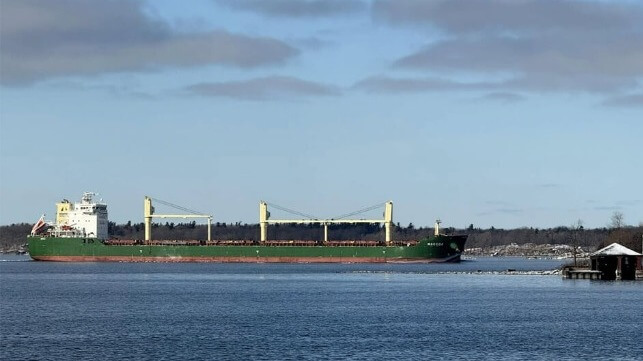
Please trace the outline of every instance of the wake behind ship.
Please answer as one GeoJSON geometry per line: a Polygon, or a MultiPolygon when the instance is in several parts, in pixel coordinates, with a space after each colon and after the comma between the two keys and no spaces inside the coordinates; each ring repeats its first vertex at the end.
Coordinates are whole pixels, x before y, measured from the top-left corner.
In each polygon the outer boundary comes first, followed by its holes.
{"type": "Polygon", "coordinates": [[[260,241],[211,240],[211,216],[198,214],[184,215],[163,215],[155,213],[151,198],[144,197],[145,240],[123,240],[112,238],[108,235],[108,220],[107,205],[93,200],[94,193],[85,192],[79,203],[72,203],[66,200],[57,203],[56,221],[46,222],[43,217],[34,225],[28,238],[29,254],[34,260],[47,261],[79,261],[156,262],[221,262],[286,263],[383,263],[432,262],[459,262],[468,235],[445,235],[439,233],[439,222],[436,222],[435,235],[416,241],[396,242],[392,240],[392,202],[387,202],[384,219],[368,220],[309,219],[305,220],[271,220],[265,201],[260,203],[260,241]],[[208,219],[208,239],[183,241],[169,240],[151,240],[152,220],[158,218],[196,217],[208,219]],[[386,242],[368,241],[328,241],[328,225],[339,223],[384,223],[386,242]],[[324,226],[324,239],[320,241],[296,241],[268,240],[268,225],[280,223],[318,223],[324,226]]]}

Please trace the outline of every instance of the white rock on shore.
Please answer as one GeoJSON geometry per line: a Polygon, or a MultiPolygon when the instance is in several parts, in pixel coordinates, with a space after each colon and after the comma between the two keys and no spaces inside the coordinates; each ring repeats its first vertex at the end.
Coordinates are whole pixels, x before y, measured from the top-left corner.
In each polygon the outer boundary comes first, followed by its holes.
{"type": "MultiPolygon", "coordinates": [[[[563,259],[564,258],[574,258],[574,249],[571,245],[553,244],[538,244],[528,243],[519,245],[515,243],[508,245],[502,245],[491,247],[484,247],[470,248],[466,249],[463,255],[468,256],[492,256],[490,257],[505,256],[534,257],[542,257],[563,259]]],[[[589,249],[584,249],[578,246],[576,253],[577,258],[589,257],[589,249]]]]}

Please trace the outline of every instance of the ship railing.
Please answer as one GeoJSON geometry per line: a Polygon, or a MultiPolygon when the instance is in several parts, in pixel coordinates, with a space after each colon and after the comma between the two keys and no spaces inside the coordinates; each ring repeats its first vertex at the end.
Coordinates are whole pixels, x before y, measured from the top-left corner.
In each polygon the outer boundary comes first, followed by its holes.
{"type": "Polygon", "coordinates": [[[172,246],[194,246],[199,245],[202,243],[200,241],[196,240],[151,240],[153,241],[148,241],[144,243],[147,245],[151,245],[172,246]]]}
{"type": "Polygon", "coordinates": [[[311,247],[315,246],[319,243],[318,241],[308,240],[269,240],[261,243],[262,245],[269,246],[278,246],[282,247],[287,246],[298,246],[311,247]]]}
{"type": "Polygon", "coordinates": [[[256,245],[255,241],[251,240],[212,240],[210,241],[206,241],[205,245],[219,245],[238,246],[247,246],[256,245]]]}
{"type": "MultiPolygon", "coordinates": [[[[197,246],[201,245],[206,246],[256,246],[258,243],[252,240],[213,240],[209,241],[191,240],[158,240],[148,241],[124,239],[110,239],[104,241],[104,244],[117,246],[122,245],[144,245],[167,246],[197,246]]],[[[382,241],[370,240],[357,240],[329,241],[325,243],[312,240],[268,240],[259,244],[264,246],[281,247],[311,247],[323,245],[329,247],[374,247],[383,245],[382,241]]],[[[396,241],[391,245],[399,247],[405,247],[414,246],[418,244],[418,240],[411,240],[407,241],[396,241]]]]}
{"type": "Polygon", "coordinates": [[[343,241],[330,241],[326,242],[326,246],[335,247],[372,247],[379,246],[383,243],[378,241],[372,240],[347,240],[343,241]]]}
{"type": "Polygon", "coordinates": [[[109,245],[141,245],[143,241],[137,240],[129,240],[111,239],[103,242],[104,244],[109,245]]]}
{"type": "Polygon", "coordinates": [[[127,246],[132,245],[146,245],[169,246],[195,246],[199,245],[204,244],[205,241],[193,240],[169,240],[145,241],[141,240],[121,239],[110,239],[102,242],[107,245],[111,245],[118,246],[123,245],[127,246]]]}
{"type": "Polygon", "coordinates": [[[405,240],[401,240],[399,241],[395,241],[393,242],[393,246],[397,246],[400,247],[404,246],[408,247],[412,246],[416,246],[419,242],[418,240],[409,240],[403,241],[405,240]]]}
{"type": "Polygon", "coordinates": [[[49,235],[53,237],[67,238],[78,237],[86,237],[86,234],[77,230],[51,230],[49,231],[49,235]]]}
{"type": "Polygon", "coordinates": [[[166,246],[213,246],[217,245],[228,246],[247,246],[256,245],[255,241],[249,240],[213,240],[209,241],[201,240],[158,240],[146,241],[140,240],[110,239],[103,242],[107,245],[143,245],[166,246]]]}

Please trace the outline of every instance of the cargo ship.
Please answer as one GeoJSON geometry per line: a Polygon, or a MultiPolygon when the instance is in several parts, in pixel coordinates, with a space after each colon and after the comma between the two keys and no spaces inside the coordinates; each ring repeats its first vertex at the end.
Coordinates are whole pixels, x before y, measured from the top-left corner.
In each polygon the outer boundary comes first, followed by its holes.
{"type": "Polygon", "coordinates": [[[145,240],[124,240],[109,236],[107,204],[93,199],[96,193],[85,192],[80,202],[72,203],[66,199],[56,204],[56,221],[46,221],[43,215],[33,227],[28,239],[29,254],[33,260],[42,261],[95,262],[216,262],[289,263],[412,263],[435,262],[459,262],[468,235],[441,235],[439,228],[440,222],[436,221],[434,235],[415,241],[396,242],[391,239],[392,227],[392,202],[386,202],[385,218],[380,220],[343,220],[337,219],[271,220],[265,201],[260,202],[260,240],[211,240],[211,216],[202,214],[156,214],[150,197],[144,197],[145,240]],[[152,219],[156,218],[177,218],[198,217],[208,219],[208,240],[152,240],[152,219]],[[386,235],[385,242],[359,240],[353,241],[328,241],[328,225],[340,223],[375,223],[384,223],[386,235]],[[318,223],[324,226],[324,239],[318,241],[268,240],[268,224],[318,223]]]}

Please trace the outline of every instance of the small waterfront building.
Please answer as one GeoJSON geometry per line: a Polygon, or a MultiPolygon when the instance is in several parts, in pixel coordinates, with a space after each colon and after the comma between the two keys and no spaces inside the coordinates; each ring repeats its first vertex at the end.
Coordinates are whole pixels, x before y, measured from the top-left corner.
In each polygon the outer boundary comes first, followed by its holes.
{"type": "Polygon", "coordinates": [[[617,279],[628,280],[636,280],[636,270],[642,268],[641,263],[643,255],[617,243],[613,243],[595,252],[590,255],[591,266],[591,270],[601,272],[601,280],[613,280],[617,279]]]}

